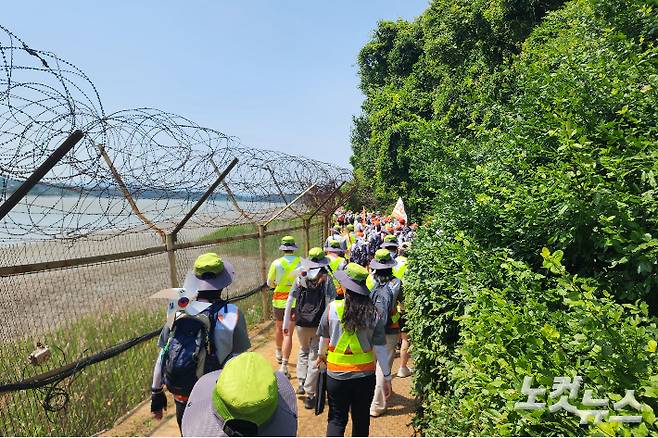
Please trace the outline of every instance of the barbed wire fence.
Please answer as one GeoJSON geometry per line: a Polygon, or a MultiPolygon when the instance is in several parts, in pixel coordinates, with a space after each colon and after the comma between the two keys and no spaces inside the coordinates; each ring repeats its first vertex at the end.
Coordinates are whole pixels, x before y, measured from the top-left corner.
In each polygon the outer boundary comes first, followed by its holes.
{"type": "Polygon", "coordinates": [[[146,397],[156,351],[155,342],[144,342],[156,336],[164,320],[164,303],[147,299],[156,290],[179,285],[194,259],[203,252],[216,251],[236,266],[236,281],[225,291],[231,300],[237,301],[251,323],[269,316],[269,296],[264,287],[267,264],[275,257],[280,236],[292,233],[306,250],[324,241],[330,215],[346,196],[345,183],[352,179],[348,169],[297,156],[244,146],[238,139],[199,125],[181,116],[149,107],[106,113],[97,88],[82,70],[51,52],[34,49],[4,27],[0,27],[0,301],[0,435],[89,435],[110,427],[117,418],[146,397]]]}

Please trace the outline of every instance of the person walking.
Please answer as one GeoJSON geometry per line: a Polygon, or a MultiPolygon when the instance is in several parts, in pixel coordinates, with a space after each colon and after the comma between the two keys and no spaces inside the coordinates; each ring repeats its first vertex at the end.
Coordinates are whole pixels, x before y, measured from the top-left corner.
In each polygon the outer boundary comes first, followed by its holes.
{"type": "Polygon", "coordinates": [[[325,248],[327,256],[330,261],[329,266],[330,273],[337,295],[337,299],[344,299],[344,289],[335,277],[335,271],[343,270],[347,263],[347,262],[343,256],[345,252],[338,241],[334,240],[329,240],[327,248],[325,248]]]}
{"type": "Polygon", "coordinates": [[[389,234],[384,237],[383,242],[380,247],[388,250],[394,260],[398,254],[398,250],[399,246],[397,237],[393,234],[389,234]]]}
{"type": "Polygon", "coordinates": [[[294,284],[287,301],[284,318],[284,335],[290,336],[287,330],[288,322],[293,309],[292,304],[296,299],[296,306],[294,310],[296,314],[296,330],[300,348],[298,355],[297,370],[298,388],[296,392],[299,395],[306,395],[304,405],[306,409],[313,409],[315,405],[316,387],[319,372],[316,364],[319,347],[319,338],[316,333],[321,318],[330,302],[336,298],[336,291],[333,283],[328,275],[327,269],[330,262],[321,247],[310,248],[308,258],[302,262],[302,270],[294,284]]]}
{"type": "Polygon", "coordinates": [[[391,369],[394,360],[395,350],[399,340],[399,323],[400,315],[398,309],[398,304],[402,298],[402,285],[400,280],[393,275],[393,269],[396,265],[396,261],[391,256],[387,249],[379,249],[370,264],[374,286],[371,290],[370,296],[378,311],[386,320],[385,332],[386,336],[386,354],[385,363],[377,361],[375,393],[370,408],[370,416],[377,417],[386,412],[387,407],[384,389],[384,369],[391,369]]]}
{"type": "Polygon", "coordinates": [[[297,405],[293,389],[288,379],[282,373],[274,372],[266,359],[258,353],[246,352],[230,360],[222,370],[210,373],[202,377],[193,388],[182,423],[182,435],[187,437],[222,436],[279,436],[288,437],[297,435],[298,427],[297,405]]]}
{"type": "Polygon", "coordinates": [[[352,417],[352,436],[368,436],[370,423],[369,408],[373,398],[375,386],[375,357],[381,362],[384,379],[384,394],[387,398],[391,392],[391,375],[390,368],[386,369],[386,355],[385,318],[380,318],[365,283],[368,272],[364,267],[350,262],[344,269],[335,274],[346,291],[344,300],[333,301],[322,317],[318,330],[320,338],[320,352],[317,363],[323,363],[327,369],[327,389],[329,410],[328,415],[327,436],[344,436],[350,410],[352,417]]]}
{"type": "MultiPolygon", "coordinates": [[[[292,349],[292,336],[285,337],[283,323],[286,304],[291,289],[301,263],[301,258],[293,253],[298,249],[293,236],[283,236],[279,249],[283,252],[283,256],[273,261],[269,269],[267,280],[267,284],[273,291],[273,295],[272,304],[275,323],[275,354],[277,362],[281,365],[279,370],[289,377],[288,364],[289,357],[292,349]]],[[[294,332],[295,324],[295,315],[293,311],[291,315],[289,324],[286,328],[290,333],[294,332]]],[[[295,307],[295,303],[293,299],[293,308],[295,307]]]]}
{"type": "Polygon", "coordinates": [[[154,367],[151,390],[151,413],[155,419],[160,420],[167,407],[167,401],[164,391],[165,386],[174,396],[177,422],[180,428],[189,395],[195,383],[203,374],[220,369],[233,356],[248,350],[251,346],[248,335],[245,317],[234,304],[230,304],[221,297],[222,290],[232,283],[235,273],[233,266],[215,253],[207,253],[199,256],[195,261],[193,270],[187,274],[184,284],[185,295],[180,296],[177,303],[179,308],[193,307],[189,296],[196,297],[196,301],[205,304],[194,306],[204,309],[199,312],[176,312],[172,325],[163,327],[158,343],[160,350],[154,367]]]}
{"type": "Polygon", "coordinates": [[[332,227],[329,231],[329,237],[325,241],[324,247],[326,248],[329,247],[329,243],[331,240],[335,240],[339,242],[342,249],[345,250],[347,249],[347,243],[344,237],[342,236],[340,227],[336,226],[337,227],[332,227]]]}
{"type": "MultiPolygon", "coordinates": [[[[399,306],[400,315],[400,319],[399,323],[400,327],[400,336],[401,340],[400,351],[400,365],[397,374],[398,377],[403,378],[409,377],[412,373],[412,369],[407,366],[410,358],[409,350],[410,344],[405,324],[404,309],[402,301],[399,306]]],[[[407,256],[411,245],[407,240],[400,245],[398,252],[399,254],[396,260],[397,265],[393,270],[393,275],[399,279],[400,279],[404,285],[404,278],[408,264],[408,260],[407,256]]]]}

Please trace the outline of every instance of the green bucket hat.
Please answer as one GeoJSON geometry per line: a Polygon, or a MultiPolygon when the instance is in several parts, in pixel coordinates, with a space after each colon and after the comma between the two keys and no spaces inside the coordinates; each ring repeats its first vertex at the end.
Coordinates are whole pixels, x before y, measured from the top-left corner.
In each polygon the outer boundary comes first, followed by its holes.
{"type": "Polygon", "coordinates": [[[328,266],[330,262],[322,248],[318,247],[314,247],[309,250],[308,258],[304,261],[304,265],[309,269],[313,269],[328,266]]]}
{"type": "Polygon", "coordinates": [[[362,266],[355,263],[348,263],[344,270],[340,270],[334,273],[335,278],[339,281],[340,284],[348,290],[359,294],[368,296],[370,292],[366,284],[366,280],[369,274],[367,269],[362,266]]]}
{"type": "Polygon", "coordinates": [[[193,270],[188,273],[184,283],[184,287],[187,292],[210,291],[218,291],[223,289],[232,283],[233,277],[235,272],[233,266],[228,262],[224,260],[216,253],[210,252],[198,256],[194,263],[193,270]]]}
{"type": "Polygon", "coordinates": [[[352,224],[348,224],[346,228],[347,228],[348,231],[354,231],[354,225],[352,224]]]}
{"type": "Polygon", "coordinates": [[[293,236],[287,235],[282,238],[279,250],[284,251],[290,251],[298,249],[298,248],[296,244],[295,239],[293,236]]]}
{"type": "Polygon", "coordinates": [[[329,239],[326,249],[327,252],[336,253],[340,255],[344,255],[345,251],[341,246],[341,244],[338,240],[332,239],[330,241],[329,239]]]}
{"type": "Polygon", "coordinates": [[[397,262],[393,258],[390,253],[387,249],[380,249],[375,252],[373,260],[371,260],[370,265],[371,268],[377,270],[384,269],[388,269],[396,266],[397,262]]]}
{"type": "Polygon", "coordinates": [[[274,373],[270,365],[262,355],[252,352],[245,352],[228,361],[222,370],[203,375],[195,385],[190,395],[182,421],[182,436],[234,436],[238,433],[242,436],[295,436],[297,431],[297,415],[296,398],[291,384],[282,373],[274,373]]]}
{"type": "Polygon", "coordinates": [[[394,235],[387,235],[384,237],[384,241],[381,245],[381,248],[385,248],[396,249],[398,248],[398,241],[396,236],[394,235]]]}

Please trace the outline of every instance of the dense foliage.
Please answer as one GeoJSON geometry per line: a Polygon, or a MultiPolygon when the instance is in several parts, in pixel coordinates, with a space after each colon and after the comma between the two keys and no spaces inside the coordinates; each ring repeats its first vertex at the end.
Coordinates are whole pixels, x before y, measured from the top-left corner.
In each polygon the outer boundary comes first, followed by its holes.
{"type": "Polygon", "coordinates": [[[658,314],[658,124],[658,6],[654,0],[435,0],[415,22],[382,22],[359,56],[361,87],[366,97],[361,115],[355,118],[352,138],[354,175],[381,206],[402,195],[413,213],[429,224],[412,253],[408,291],[417,369],[418,391],[426,407],[418,423],[429,432],[453,434],[571,434],[594,433],[574,420],[549,413],[537,419],[514,411],[524,372],[545,383],[558,375],[583,375],[590,388],[616,395],[623,385],[642,393],[647,411],[643,427],[656,431],[648,406],[655,407],[652,378],[657,372],[654,352],[646,347],[656,339],[653,315],[658,314]],[[509,371],[499,361],[504,353],[527,362],[518,370],[509,371]],[[547,259],[556,260],[555,273],[546,271],[547,259]],[[635,345],[618,341],[633,338],[635,345]]]}

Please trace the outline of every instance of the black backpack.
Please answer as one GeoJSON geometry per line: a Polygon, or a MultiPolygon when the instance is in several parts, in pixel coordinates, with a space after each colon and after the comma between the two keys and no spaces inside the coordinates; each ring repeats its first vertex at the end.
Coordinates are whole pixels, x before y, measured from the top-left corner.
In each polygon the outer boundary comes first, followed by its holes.
{"type": "Polygon", "coordinates": [[[328,281],[332,281],[331,278],[327,278],[322,286],[314,289],[308,288],[301,288],[296,305],[296,325],[302,327],[318,327],[326,306],[326,290],[328,281]]]}
{"type": "Polygon", "coordinates": [[[214,329],[218,311],[222,305],[216,303],[197,315],[193,316],[185,314],[178,316],[175,320],[169,335],[168,341],[164,349],[162,363],[164,382],[170,392],[176,395],[189,396],[197,380],[206,373],[220,369],[221,365],[216,357],[212,333],[214,329]]]}

